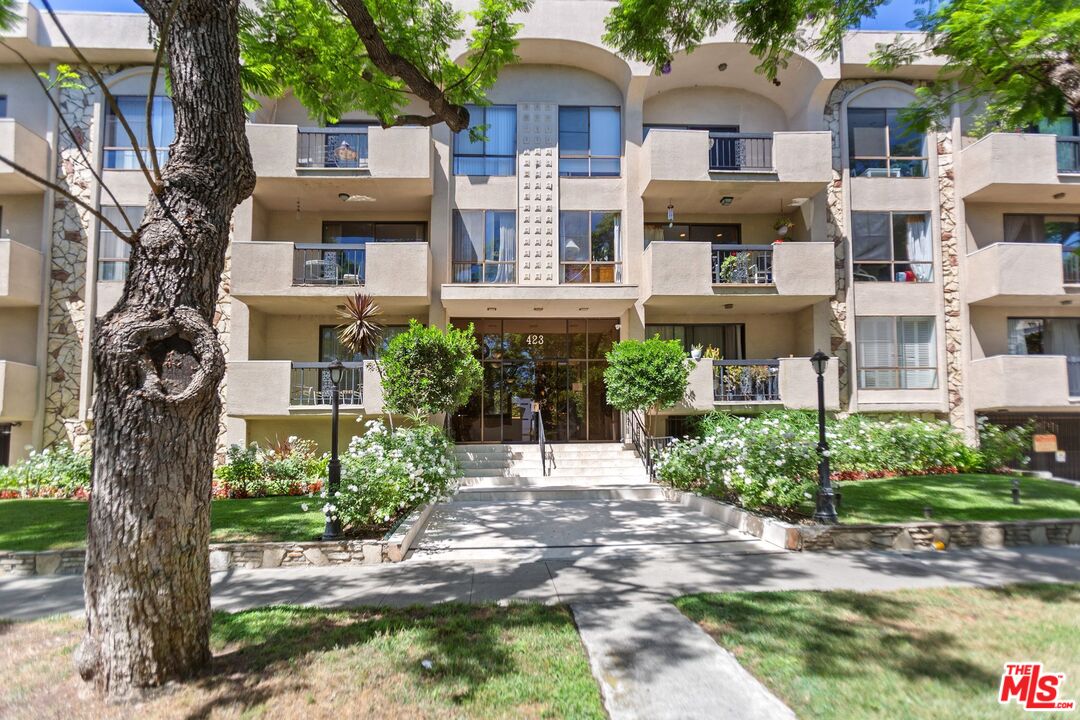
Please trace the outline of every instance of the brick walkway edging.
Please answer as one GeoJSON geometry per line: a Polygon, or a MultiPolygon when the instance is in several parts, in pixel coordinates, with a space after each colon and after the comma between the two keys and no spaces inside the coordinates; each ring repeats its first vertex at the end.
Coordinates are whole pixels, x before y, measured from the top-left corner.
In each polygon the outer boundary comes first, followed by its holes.
{"type": "MultiPolygon", "coordinates": [[[[225,543],[209,545],[210,570],[214,572],[236,567],[248,569],[266,569],[282,567],[375,564],[401,561],[427,522],[433,506],[425,505],[407,516],[390,535],[381,539],[334,541],[225,543]]],[[[85,561],[85,549],[32,552],[0,551],[0,576],[71,575],[83,573],[85,561]]]]}
{"type": "Polygon", "coordinates": [[[946,548],[997,548],[1017,546],[1065,545],[1080,545],[1080,519],[1014,521],[940,522],[926,521],[890,524],[826,525],[798,525],[759,515],[732,505],[671,488],[665,488],[664,492],[669,499],[734,527],[782,549],[800,551],[857,550],[933,550],[937,541],[946,548]]]}

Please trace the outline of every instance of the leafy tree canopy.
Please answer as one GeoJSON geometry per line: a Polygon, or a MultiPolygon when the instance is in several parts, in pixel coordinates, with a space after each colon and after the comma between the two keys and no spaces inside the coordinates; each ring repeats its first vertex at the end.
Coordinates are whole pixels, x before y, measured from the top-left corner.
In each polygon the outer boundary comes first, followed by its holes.
{"type": "Polygon", "coordinates": [[[1012,130],[1070,114],[1080,118],[1080,4],[1075,0],[951,0],[932,10],[918,12],[917,25],[928,34],[926,46],[899,34],[893,42],[880,46],[873,63],[877,69],[888,71],[912,62],[924,51],[946,59],[940,76],[949,80],[917,89],[917,103],[908,111],[906,120],[921,130],[937,125],[940,118],[947,115],[954,102],[979,108],[974,130],[979,134],[999,129],[1012,130]]]}
{"type": "Polygon", "coordinates": [[[471,323],[466,329],[456,329],[451,325],[444,331],[434,326],[425,327],[413,318],[408,330],[395,336],[390,342],[381,359],[383,378],[384,406],[391,412],[408,415],[419,420],[436,413],[451,412],[466,403],[481,383],[483,369],[476,357],[478,346],[471,323]]]}
{"type": "Polygon", "coordinates": [[[453,131],[469,126],[465,103],[481,103],[503,65],[515,61],[516,34],[521,25],[509,21],[514,13],[528,10],[532,0],[480,0],[477,9],[467,14],[455,10],[448,0],[258,0],[242,12],[240,38],[249,108],[257,104],[253,96],[277,97],[290,90],[319,121],[335,122],[348,112],[362,110],[377,117],[384,126],[407,124],[433,125],[445,121],[453,131]],[[430,114],[406,114],[405,108],[413,98],[429,103],[430,114]],[[451,47],[464,39],[468,51],[460,65],[451,54],[451,47]]]}
{"type": "Polygon", "coordinates": [[[604,372],[607,402],[621,411],[641,411],[652,412],[671,407],[684,398],[687,389],[689,370],[686,355],[680,342],[676,340],[664,341],[657,336],[646,340],[625,340],[615,343],[606,357],[608,365],[604,372]]]}

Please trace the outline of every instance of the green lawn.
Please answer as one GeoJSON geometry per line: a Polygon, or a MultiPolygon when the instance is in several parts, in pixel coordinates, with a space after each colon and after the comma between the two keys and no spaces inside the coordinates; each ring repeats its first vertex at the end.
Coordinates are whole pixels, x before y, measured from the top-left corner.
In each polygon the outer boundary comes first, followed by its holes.
{"type": "Polygon", "coordinates": [[[1026,717],[1018,705],[1000,706],[996,698],[1004,663],[1012,661],[1042,661],[1047,672],[1063,672],[1067,675],[1062,699],[1080,699],[1080,585],[1019,585],[992,589],[952,588],[863,594],[849,591],[733,593],[686,596],[675,601],[677,606],[738,658],[740,662],[803,719],[924,719],[976,720],[1026,717]]]}
{"type": "MultiPolygon", "coordinates": [[[[324,520],[317,501],[302,497],[271,497],[263,498],[213,501],[211,513],[211,538],[212,542],[314,540],[322,533],[324,520]],[[300,506],[307,501],[311,509],[305,513],[300,506]]],[[[40,551],[84,546],[88,504],[82,501],[47,499],[26,499],[22,500],[0,500],[0,550],[40,551]]]]}
{"type": "Polygon", "coordinates": [[[837,490],[843,494],[839,515],[841,523],[890,523],[920,521],[924,519],[923,507],[933,507],[932,519],[944,521],[1023,520],[1080,517],[1080,487],[1036,478],[1020,478],[1021,504],[1013,505],[1011,498],[1011,477],[996,475],[940,475],[837,482],[837,490]]]}
{"type": "MultiPolygon", "coordinates": [[[[363,718],[371,720],[406,718],[564,718],[600,720],[606,717],[570,612],[564,607],[526,604],[506,607],[444,604],[426,608],[328,610],[279,606],[233,614],[215,613],[212,632],[213,662],[204,677],[147,698],[130,717],[163,718],[227,717],[232,718],[363,718]]],[[[84,622],[67,616],[0,626],[8,652],[0,653],[0,669],[5,679],[5,707],[12,717],[29,717],[62,710],[67,719],[118,717],[117,709],[86,693],[70,659],[84,622]]]]}

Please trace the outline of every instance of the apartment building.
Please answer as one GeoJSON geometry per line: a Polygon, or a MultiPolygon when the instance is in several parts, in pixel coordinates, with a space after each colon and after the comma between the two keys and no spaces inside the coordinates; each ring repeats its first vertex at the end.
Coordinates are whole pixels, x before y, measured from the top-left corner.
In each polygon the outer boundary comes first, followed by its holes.
{"type": "MultiPolygon", "coordinates": [[[[978,414],[1017,422],[1034,417],[1057,434],[1067,456],[1042,455],[1036,460],[1061,473],[1080,471],[1080,271],[1080,139],[1074,122],[1049,123],[1030,132],[972,137],[969,118],[957,110],[944,130],[923,135],[906,131],[897,114],[940,68],[933,58],[884,76],[867,67],[873,47],[894,34],[852,31],[836,61],[796,55],[774,84],[756,73],[748,48],[723,32],[661,72],[617,56],[599,41],[610,1],[538,0],[520,32],[519,64],[506,68],[472,122],[486,127],[484,142],[439,126],[383,129],[358,113],[321,128],[293,97],[267,101],[249,119],[248,133],[258,178],[253,196],[237,209],[217,320],[228,358],[221,445],[301,435],[328,443],[329,360],[347,361],[341,396],[346,418],[382,415],[380,382],[371,358],[346,356],[333,331],[342,299],[361,290],[377,297],[390,336],[414,318],[437,325],[473,323],[481,349],[483,388],[449,423],[458,442],[524,442],[535,438],[538,407],[549,438],[568,443],[619,439],[620,417],[604,399],[604,353],[614,340],[660,335],[706,351],[693,367],[687,401],[667,413],[667,432],[678,433],[689,416],[720,408],[740,413],[816,406],[816,378],[807,358],[820,348],[834,357],[826,375],[827,405],[834,410],[944,417],[973,435],[978,414]]],[[[124,245],[67,199],[0,167],[0,462],[21,457],[25,447],[84,441],[92,428],[90,346],[93,322],[119,298],[126,266],[124,245]]],[[[112,217],[138,219],[147,192],[133,152],[88,76],[85,90],[55,90],[57,103],[112,195],[91,176],[32,75],[0,50],[0,152],[45,173],[112,217]]],[[[151,56],[144,16],[64,12],[62,20],[143,133],[151,56]]],[[[22,26],[5,38],[46,71],[70,59],[56,28],[29,6],[22,26]]],[[[151,131],[164,159],[172,131],[170,103],[162,83],[154,90],[151,131]]]]}

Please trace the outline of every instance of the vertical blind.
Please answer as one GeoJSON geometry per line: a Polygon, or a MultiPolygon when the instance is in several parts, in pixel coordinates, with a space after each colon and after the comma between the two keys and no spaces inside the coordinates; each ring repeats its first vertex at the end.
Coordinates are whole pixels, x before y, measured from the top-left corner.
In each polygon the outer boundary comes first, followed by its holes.
{"type": "Polygon", "coordinates": [[[864,317],[856,319],[859,387],[865,389],[931,389],[937,387],[935,328],[934,317],[864,317]]]}

